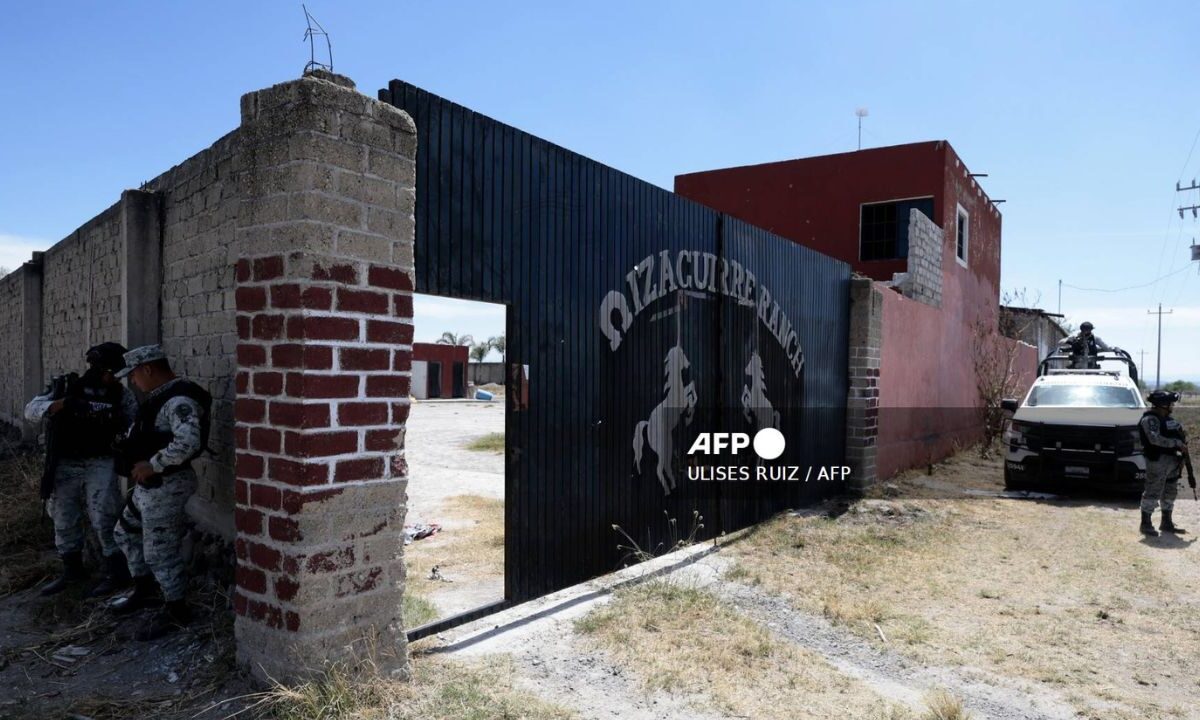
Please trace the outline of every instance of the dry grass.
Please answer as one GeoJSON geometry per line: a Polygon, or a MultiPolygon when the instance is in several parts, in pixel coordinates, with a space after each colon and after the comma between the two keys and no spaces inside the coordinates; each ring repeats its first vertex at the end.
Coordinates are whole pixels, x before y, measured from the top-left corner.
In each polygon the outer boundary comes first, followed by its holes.
{"type": "Polygon", "coordinates": [[[428,595],[441,587],[441,581],[430,579],[431,570],[436,566],[441,574],[460,582],[483,575],[503,574],[504,546],[504,500],[473,495],[459,495],[445,501],[443,511],[446,517],[455,519],[457,526],[451,525],[430,538],[412,543],[405,548],[405,555],[408,571],[407,592],[415,592],[419,595],[428,595]]]}
{"type": "Polygon", "coordinates": [[[468,443],[465,448],[473,451],[484,452],[503,453],[505,449],[505,437],[504,433],[491,433],[478,437],[468,443]]]}
{"type": "Polygon", "coordinates": [[[279,686],[254,698],[257,702],[254,717],[273,720],[451,720],[519,719],[547,720],[573,717],[572,713],[544,702],[529,694],[516,690],[510,681],[513,671],[509,662],[502,658],[495,658],[486,664],[467,665],[444,659],[417,657],[412,660],[413,678],[408,682],[382,676],[370,667],[354,672],[343,666],[333,666],[318,679],[292,687],[279,686]]]}
{"type": "Polygon", "coordinates": [[[410,587],[405,590],[402,600],[402,616],[404,627],[409,629],[423,625],[432,621],[438,617],[439,613],[435,605],[425,598],[412,591],[410,587]]]}
{"type": "Polygon", "coordinates": [[[817,655],[783,641],[705,591],[676,582],[652,581],[619,590],[612,601],[578,620],[575,630],[640,679],[645,689],[694,696],[700,709],[712,709],[731,716],[763,718],[844,717],[907,718],[907,711],[883,700],[865,685],[838,672],[817,655]]]}
{"type": "MultiPolygon", "coordinates": [[[[743,570],[805,611],[820,613],[875,643],[882,643],[875,625],[883,630],[892,647],[926,664],[973,666],[1058,687],[1081,711],[1128,712],[1130,717],[1160,717],[1197,690],[1193,678],[1200,674],[1200,608],[1196,570],[1182,550],[1151,547],[1137,541],[1135,512],[1101,505],[1024,502],[988,498],[894,500],[897,516],[850,512],[836,519],[781,516],[730,548],[743,570]],[[1171,637],[1169,655],[1178,665],[1171,678],[1154,669],[1162,659],[1157,652],[1130,652],[1131,648],[1162,648],[1167,627],[1171,637]]],[[[962,485],[998,489],[999,465],[968,451],[938,469],[934,478],[961,480],[962,485]]]]}
{"type": "Polygon", "coordinates": [[[48,576],[52,570],[53,555],[43,551],[53,546],[53,529],[48,519],[44,519],[43,506],[39,493],[42,464],[41,457],[15,449],[5,441],[0,441],[0,598],[29,587],[48,576]]]}

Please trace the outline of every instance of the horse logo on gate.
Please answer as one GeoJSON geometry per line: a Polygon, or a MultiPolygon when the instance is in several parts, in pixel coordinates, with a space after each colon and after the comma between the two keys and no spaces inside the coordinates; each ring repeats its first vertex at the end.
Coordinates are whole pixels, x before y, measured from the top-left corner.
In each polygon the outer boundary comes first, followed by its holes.
{"type": "Polygon", "coordinates": [[[744,385],[741,399],[743,406],[743,413],[747,421],[754,425],[756,431],[769,427],[780,429],[780,413],[774,409],[766,395],[766,387],[763,364],[758,352],[754,350],[744,371],[749,377],[749,385],[744,385]]]}
{"type": "Polygon", "coordinates": [[[697,398],[694,382],[685,379],[684,374],[691,366],[681,347],[677,345],[668,351],[665,361],[665,398],[651,413],[648,419],[637,422],[633,439],[633,446],[635,467],[640,474],[643,449],[646,441],[657,456],[657,477],[667,496],[676,486],[675,476],[670,464],[674,453],[674,432],[681,420],[690,425],[694,416],[697,398]]]}

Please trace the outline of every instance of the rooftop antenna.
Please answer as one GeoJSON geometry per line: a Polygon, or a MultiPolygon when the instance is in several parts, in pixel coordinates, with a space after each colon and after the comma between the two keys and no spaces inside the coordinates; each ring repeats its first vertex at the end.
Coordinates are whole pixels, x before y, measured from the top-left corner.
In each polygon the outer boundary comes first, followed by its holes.
{"type": "Polygon", "coordinates": [[[328,34],[319,23],[307,10],[306,6],[302,3],[302,8],[306,17],[307,27],[303,39],[308,41],[310,45],[310,60],[305,67],[305,75],[316,69],[322,69],[332,73],[333,69],[331,42],[328,34]],[[324,36],[327,44],[328,64],[320,63],[315,60],[315,38],[318,35],[324,36]]]}
{"type": "Polygon", "coordinates": [[[861,150],[862,146],[861,140],[862,128],[862,119],[869,115],[868,109],[865,107],[860,107],[856,109],[855,114],[858,119],[858,150],[861,150]]]}

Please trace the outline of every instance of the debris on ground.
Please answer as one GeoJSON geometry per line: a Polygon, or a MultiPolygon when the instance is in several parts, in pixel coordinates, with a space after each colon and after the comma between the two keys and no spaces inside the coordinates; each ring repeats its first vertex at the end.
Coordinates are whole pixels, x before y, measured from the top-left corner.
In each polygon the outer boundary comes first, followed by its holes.
{"type": "Polygon", "coordinates": [[[421,523],[423,524],[408,525],[404,526],[404,544],[407,545],[415,541],[424,539],[432,536],[438,533],[441,529],[441,525],[436,523],[421,523]]]}

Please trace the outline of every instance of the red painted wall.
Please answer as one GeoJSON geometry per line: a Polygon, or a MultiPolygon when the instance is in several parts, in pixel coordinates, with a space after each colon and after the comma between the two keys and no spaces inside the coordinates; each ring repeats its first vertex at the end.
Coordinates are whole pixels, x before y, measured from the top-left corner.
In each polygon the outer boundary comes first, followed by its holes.
{"type": "MultiPolygon", "coordinates": [[[[977,341],[975,327],[955,321],[951,313],[907,298],[878,283],[883,294],[882,351],[879,385],[879,423],[877,471],[880,478],[886,478],[906,469],[926,466],[981,440],[979,393],[976,384],[974,346],[977,341]]],[[[1018,377],[1019,397],[1035,377],[1038,360],[1036,348],[1020,343],[1015,352],[1015,371],[1018,377]]],[[[1007,353],[1017,342],[997,335],[991,337],[999,353],[1007,353]]]]}
{"type": "MultiPolygon", "coordinates": [[[[956,448],[978,441],[979,400],[972,350],[979,332],[998,332],[1001,215],[947,141],[935,141],[676,176],[675,192],[845,261],[859,273],[883,282],[906,270],[907,260],[863,261],[859,259],[860,207],[865,203],[933,196],[935,221],[944,231],[941,308],[910,300],[880,284],[884,297],[880,390],[879,477],[944,458],[956,448]],[[956,260],[956,221],[960,204],[969,216],[968,256],[965,265],[956,260]]],[[[1023,347],[1016,351],[1020,369],[1030,382],[1037,362],[1035,349],[1023,347]]],[[[996,335],[994,341],[1012,344],[996,335]]]]}
{"type": "Polygon", "coordinates": [[[467,346],[436,343],[413,343],[412,361],[438,362],[442,363],[441,374],[441,398],[453,398],[454,380],[453,374],[455,361],[463,364],[463,387],[465,392],[466,372],[466,367],[469,357],[469,350],[467,346]]]}

